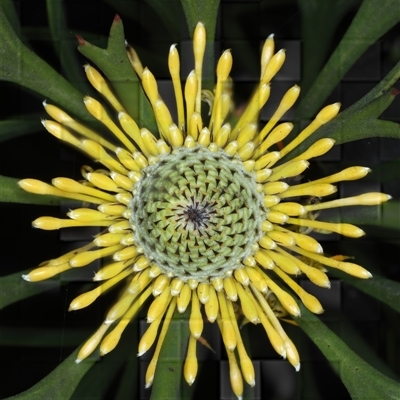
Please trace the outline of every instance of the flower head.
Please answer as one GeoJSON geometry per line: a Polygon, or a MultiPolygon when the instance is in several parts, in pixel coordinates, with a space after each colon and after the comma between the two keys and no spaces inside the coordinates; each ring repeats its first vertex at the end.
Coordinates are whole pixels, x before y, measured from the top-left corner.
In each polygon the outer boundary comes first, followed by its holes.
{"type": "Polygon", "coordinates": [[[144,69],[132,48],[128,47],[128,55],[152,107],[158,128],[158,133],[139,127],[120,103],[100,73],[91,66],[85,65],[86,74],[93,87],[106,98],[118,115],[118,125],[97,99],[86,96],[83,101],[88,111],[111,131],[118,145],[104,138],[72,118],[56,106],[44,103],[45,110],[54,120],[43,120],[43,125],[50,133],[83,151],[103,165],[105,170],[82,166],[83,181],[78,182],[68,178],[55,178],[51,185],[32,179],[20,180],[21,188],[34,193],[56,195],[94,205],[70,210],[67,219],[40,217],[32,225],[47,230],[81,226],[95,226],[105,228],[91,243],[43,264],[23,277],[29,281],[39,281],[73,268],[83,267],[98,259],[106,260],[105,265],[93,277],[100,285],[74,299],[69,310],[77,310],[88,306],[107,290],[124,280],[126,288],[108,313],[103,323],[81,348],[77,363],[88,357],[99,345],[102,356],[114,349],[127,325],[147,299],[152,298],[147,313],[148,328],[139,343],[138,356],[142,355],[156,342],[156,349],[146,374],[146,387],[152,384],[159,353],[175,309],[181,313],[190,307],[190,336],[184,371],[185,380],[192,385],[197,373],[196,344],[203,331],[203,313],[210,322],[217,321],[228,356],[232,387],[237,397],[242,395],[244,379],[249,385],[255,385],[254,370],[243,344],[238,324],[236,309],[252,324],[262,324],[274,349],[298,370],[301,363],[296,348],[282,327],[278,317],[283,313],[300,316],[297,298],[313,313],[322,313],[320,302],[296,283],[296,276],[304,274],[316,285],[329,289],[330,283],[323,266],[339,269],[362,279],[370,278],[371,274],[359,265],[325,256],[321,245],[307,233],[313,230],[338,233],[350,237],[361,237],[365,232],[351,224],[316,221],[316,212],[329,208],[356,205],[377,205],[391,197],[380,193],[369,193],[354,197],[323,202],[319,200],[336,192],[335,182],[361,179],[369,172],[368,168],[356,166],[314,181],[299,183],[295,180],[308,168],[310,159],[324,154],[332,148],[334,140],[327,138],[319,140],[298,156],[280,161],[319,128],[338,115],[340,104],[326,106],[307,127],[285,146],[279,146],[292,130],[293,124],[279,121],[300,95],[298,85],[289,89],[268,123],[259,129],[257,122],[260,111],[270,95],[270,82],[285,61],[285,52],[281,50],[274,54],[274,41],[272,35],[265,41],[261,58],[261,79],[248,106],[234,126],[226,122],[231,106],[229,76],[232,65],[232,55],[227,49],[219,59],[216,70],[217,82],[213,93],[202,90],[202,67],[207,33],[200,22],[195,29],[193,42],[195,67],[181,88],[179,55],[175,46],[171,46],[168,61],[175,94],[178,118],[175,122],[158,91],[156,79],[148,69],[144,69]],[[202,102],[205,98],[211,105],[209,122],[203,121],[202,102]],[[319,199],[314,202],[306,201],[311,197],[319,199]]]}

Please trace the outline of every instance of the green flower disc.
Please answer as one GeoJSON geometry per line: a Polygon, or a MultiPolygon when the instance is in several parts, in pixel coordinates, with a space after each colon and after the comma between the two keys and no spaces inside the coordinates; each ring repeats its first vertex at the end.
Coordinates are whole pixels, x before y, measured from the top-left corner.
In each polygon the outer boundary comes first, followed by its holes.
{"type": "Polygon", "coordinates": [[[131,223],[135,233],[135,244],[143,248],[144,255],[160,267],[163,272],[170,276],[176,276],[185,281],[192,279],[207,281],[211,278],[224,276],[240,266],[243,259],[252,254],[252,246],[261,238],[261,224],[267,215],[253,175],[245,170],[242,163],[237,157],[233,157],[221,150],[214,152],[200,146],[193,148],[180,148],[167,155],[160,157],[156,164],[149,166],[144,170],[142,179],[136,184],[131,205],[132,211],[131,223]]]}

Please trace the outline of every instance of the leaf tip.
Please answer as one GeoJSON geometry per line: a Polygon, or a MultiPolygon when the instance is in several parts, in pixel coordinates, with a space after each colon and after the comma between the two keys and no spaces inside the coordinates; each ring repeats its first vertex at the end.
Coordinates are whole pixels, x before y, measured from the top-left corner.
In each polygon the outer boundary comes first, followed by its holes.
{"type": "Polygon", "coordinates": [[[80,35],[76,35],[76,37],[78,41],[79,46],[83,46],[87,43],[86,42],[80,35]]]}
{"type": "Polygon", "coordinates": [[[392,88],[392,89],[391,93],[393,97],[397,96],[400,92],[400,90],[399,90],[396,88],[392,88]]]}

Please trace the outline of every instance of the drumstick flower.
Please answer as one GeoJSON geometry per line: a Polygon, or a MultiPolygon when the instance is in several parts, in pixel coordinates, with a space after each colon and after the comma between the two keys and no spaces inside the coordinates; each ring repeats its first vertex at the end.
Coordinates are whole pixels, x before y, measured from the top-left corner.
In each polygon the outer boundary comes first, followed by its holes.
{"type": "Polygon", "coordinates": [[[99,259],[105,260],[105,264],[93,277],[99,286],[73,299],[69,310],[78,310],[88,306],[119,282],[125,282],[125,290],[108,312],[103,323],[81,348],[76,361],[81,362],[99,346],[102,356],[114,349],[127,325],[146,301],[151,299],[147,314],[148,328],[138,345],[138,357],[155,345],[155,351],[145,377],[146,388],[152,385],[159,354],[173,314],[190,309],[189,327],[190,335],[183,375],[190,386],[195,381],[197,370],[196,345],[203,331],[204,316],[209,322],[218,324],[228,356],[232,389],[240,399],[243,391],[243,379],[252,387],[255,383],[254,369],[243,343],[238,325],[236,307],[252,324],[262,324],[273,348],[299,371],[300,359],[295,346],[285,332],[268,298],[272,296],[289,315],[300,316],[299,300],[314,314],[323,312],[320,301],[297,284],[296,277],[304,275],[319,287],[330,288],[330,282],[322,266],[338,269],[361,279],[371,278],[371,274],[359,265],[325,256],[321,245],[307,233],[314,229],[355,238],[365,235],[362,230],[350,224],[322,222],[316,219],[316,212],[324,209],[356,205],[378,205],[391,197],[381,193],[372,193],[336,200],[308,202],[310,197],[321,199],[336,192],[335,182],[361,179],[370,172],[367,167],[355,166],[317,180],[299,183],[298,179],[309,166],[309,160],[328,152],[335,143],[331,138],[320,139],[299,155],[281,161],[319,128],[334,118],[339,113],[340,103],[324,107],[309,125],[283,147],[278,147],[293,129],[293,124],[279,121],[299,97],[300,89],[296,84],[287,91],[273,115],[264,127],[258,125],[259,113],[270,96],[270,83],[285,61],[285,50],[275,52],[273,35],[266,39],[262,52],[260,81],[247,107],[234,126],[226,122],[231,106],[229,74],[232,66],[232,53],[227,49],[217,62],[214,93],[202,89],[202,71],[206,40],[205,26],[200,22],[194,31],[193,44],[195,65],[182,88],[180,77],[180,59],[175,45],[171,46],[168,61],[177,106],[177,120],[173,119],[167,105],[160,96],[155,78],[148,68],[143,68],[135,52],[128,46],[128,55],[152,107],[158,128],[156,133],[140,127],[126,111],[100,73],[90,65],[85,66],[86,75],[95,89],[104,96],[115,110],[116,119],[94,98],[87,96],[82,100],[89,113],[107,127],[114,136],[114,141],[106,140],[55,106],[45,102],[43,106],[52,119],[42,121],[45,129],[58,138],[80,149],[102,165],[102,169],[82,166],[82,182],[62,177],[54,178],[51,185],[34,179],[24,179],[18,183],[24,190],[34,193],[60,196],[92,205],[71,210],[65,219],[43,216],[33,222],[34,227],[48,230],[95,225],[104,229],[91,243],[44,263],[22,278],[32,282],[47,279],[70,269],[84,267],[99,259]],[[210,117],[205,121],[206,112],[202,112],[202,96],[211,104],[210,117]]]}

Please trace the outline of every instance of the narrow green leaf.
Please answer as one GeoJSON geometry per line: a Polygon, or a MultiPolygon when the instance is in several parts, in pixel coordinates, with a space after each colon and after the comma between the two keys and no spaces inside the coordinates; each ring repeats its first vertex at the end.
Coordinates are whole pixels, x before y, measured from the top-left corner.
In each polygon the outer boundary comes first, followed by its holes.
{"type": "Polygon", "coordinates": [[[82,54],[97,65],[106,76],[111,83],[120,101],[129,114],[137,121],[151,131],[156,132],[157,128],[151,107],[144,93],[138,78],[131,65],[126,52],[124,30],[122,21],[119,16],[116,16],[111,27],[107,48],[103,49],[93,45],[86,41],[82,41],[78,49],[82,54]]]}
{"type": "Polygon", "coordinates": [[[82,99],[82,94],[45,62],[23,44],[19,39],[8,21],[2,8],[0,6],[0,22],[1,30],[0,53],[0,80],[9,81],[27,88],[56,103],[61,106],[67,111],[84,120],[93,120],[84,107],[82,99]]]}
{"type": "Polygon", "coordinates": [[[66,22],[66,12],[62,0],[46,0],[47,11],[50,31],[53,44],[53,46],[59,57],[61,66],[65,75],[69,81],[83,93],[88,93],[90,90],[90,86],[88,85],[84,75],[83,69],[77,57],[76,40],[72,33],[68,28],[66,22]]]}
{"type": "Polygon", "coordinates": [[[29,134],[44,130],[40,122],[40,116],[37,114],[27,114],[25,115],[21,115],[16,119],[12,119],[4,120],[0,121],[0,142],[4,141],[29,134]]]}
{"type": "Polygon", "coordinates": [[[301,304],[301,318],[294,318],[298,324],[327,358],[349,392],[353,400],[377,399],[384,400],[389,400],[400,399],[400,384],[384,375],[372,367],[347,346],[345,343],[314,315],[301,304]]]}
{"type": "Polygon", "coordinates": [[[58,282],[49,280],[44,282],[38,283],[33,284],[24,280],[22,277],[23,274],[27,274],[30,270],[25,270],[6,276],[0,277],[0,310],[11,304],[16,302],[30,297],[43,292],[55,288],[60,284],[58,282]]]}
{"type": "Polygon", "coordinates": [[[46,399],[69,400],[78,384],[88,370],[92,367],[93,363],[87,360],[77,365],[75,362],[79,349],[77,349],[47,376],[31,388],[15,396],[10,397],[6,400],[41,400],[46,399]]]}
{"type": "Polygon", "coordinates": [[[38,195],[27,192],[20,188],[18,184],[19,179],[4,176],[0,176],[0,202],[19,203],[31,204],[50,205],[59,205],[64,199],[60,197],[55,196],[43,195],[38,195]]]}
{"type": "Polygon", "coordinates": [[[327,0],[298,0],[302,23],[302,32],[301,36],[303,45],[302,50],[303,61],[302,66],[302,77],[301,86],[303,94],[305,95],[321,69],[329,51],[332,38],[336,32],[336,29],[343,17],[350,9],[360,2],[360,0],[339,0],[335,1],[327,0]]]}
{"type": "Polygon", "coordinates": [[[188,310],[184,314],[180,314],[176,311],[169,327],[168,332],[164,341],[157,364],[153,386],[152,387],[151,400],[170,400],[182,398],[182,385],[187,385],[183,378],[183,367],[185,359],[189,333],[188,319],[189,315],[188,310]]]}
{"type": "Polygon", "coordinates": [[[324,101],[340,81],[346,73],[371,44],[375,43],[379,38],[400,21],[399,4],[398,0],[364,0],[350,26],[338,46],[335,50],[310,89],[302,100],[296,114],[302,118],[310,118],[315,115],[324,101]]]}
{"type": "Polygon", "coordinates": [[[336,144],[341,144],[361,139],[376,137],[400,138],[400,125],[394,122],[376,119],[394,100],[399,93],[395,88],[384,92],[380,92],[376,97],[371,96],[371,91],[359,101],[341,113],[335,118],[321,127],[289,154],[288,158],[292,158],[300,154],[321,138],[331,138],[336,140],[336,144]],[[363,101],[364,97],[368,97],[369,101],[363,101]]]}
{"type": "Polygon", "coordinates": [[[341,209],[341,212],[332,217],[326,219],[322,213],[320,220],[339,223],[345,221],[352,224],[359,225],[370,225],[389,229],[400,230],[400,201],[394,201],[392,200],[379,206],[358,206],[348,207],[341,209]]]}
{"type": "Polygon", "coordinates": [[[347,274],[339,270],[334,269],[330,269],[329,274],[344,281],[357,289],[386,304],[396,311],[400,313],[400,283],[384,277],[374,274],[373,278],[366,280],[358,279],[347,274]]]}
{"type": "Polygon", "coordinates": [[[15,7],[12,0],[0,0],[0,6],[3,10],[6,17],[12,27],[12,28],[18,35],[19,36],[21,28],[19,21],[18,16],[16,12],[15,7]]]}

